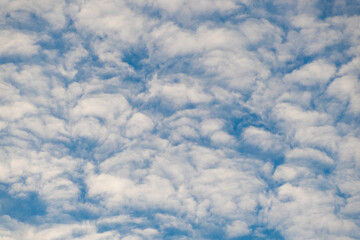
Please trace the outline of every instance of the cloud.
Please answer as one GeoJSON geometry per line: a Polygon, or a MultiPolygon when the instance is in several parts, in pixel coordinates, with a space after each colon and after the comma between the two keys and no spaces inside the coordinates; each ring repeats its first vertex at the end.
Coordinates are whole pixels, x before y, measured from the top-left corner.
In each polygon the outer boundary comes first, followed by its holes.
{"type": "Polygon", "coordinates": [[[217,28],[213,29],[206,26],[201,26],[194,31],[185,31],[173,23],[167,23],[158,28],[154,29],[151,34],[152,40],[156,44],[154,47],[158,48],[164,52],[167,56],[173,57],[178,55],[195,54],[200,53],[205,51],[209,51],[217,49],[230,49],[230,47],[238,47],[242,42],[236,43],[232,41],[239,38],[238,33],[225,28],[217,28]]]}
{"type": "Polygon", "coordinates": [[[95,1],[90,1],[78,5],[79,12],[76,12],[74,17],[76,20],[75,24],[82,30],[88,30],[100,36],[114,38],[129,43],[136,42],[141,35],[147,25],[153,21],[149,20],[144,17],[135,13],[128,7],[127,7],[125,2],[121,1],[113,2],[115,1],[105,1],[100,4],[95,1]]]}
{"type": "Polygon", "coordinates": [[[241,3],[247,5],[249,1],[238,1],[228,0],[224,1],[212,0],[202,0],[195,3],[191,1],[185,0],[177,0],[170,3],[166,1],[162,0],[156,0],[148,2],[141,0],[134,1],[140,5],[151,5],[152,7],[159,8],[166,11],[170,14],[174,14],[185,13],[193,15],[200,14],[206,14],[211,13],[217,11],[222,12],[229,11],[233,11],[240,7],[236,3],[241,3]]]}
{"type": "Polygon", "coordinates": [[[43,139],[62,139],[67,140],[66,138],[69,134],[66,125],[65,121],[62,120],[50,115],[50,116],[31,117],[23,119],[19,124],[21,124],[23,128],[27,129],[36,135],[43,139]]]}
{"type": "Polygon", "coordinates": [[[30,14],[33,14],[46,20],[46,23],[51,25],[52,28],[56,30],[63,28],[66,22],[65,11],[66,6],[65,1],[61,0],[51,1],[44,1],[40,3],[36,1],[20,1],[22,0],[8,1],[6,0],[2,2],[4,9],[2,13],[3,17],[8,18],[14,18],[15,21],[18,21],[22,24],[27,25],[31,25],[32,23],[28,21],[33,21],[30,14]]]}
{"type": "Polygon", "coordinates": [[[321,60],[317,60],[317,61],[307,64],[303,66],[299,70],[295,70],[289,74],[285,76],[285,81],[293,82],[301,84],[306,86],[310,86],[318,84],[326,84],[335,73],[336,72],[336,68],[332,65],[328,64],[325,62],[321,60]]]}
{"type": "Polygon", "coordinates": [[[313,149],[308,149],[310,148],[305,149],[301,149],[298,148],[294,149],[293,149],[286,153],[286,158],[290,160],[290,161],[302,160],[303,163],[305,159],[308,159],[313,162],[328,165],[330,165],[334,163],[335,162],[324,153],[320,151],[313,149]]]}
{"type": "Polygon", "coordinates": [[[215,50],[210,52],[200,59],[206,70],[210,74],[214,74],[218,75],[218,81],[221,83],[226,83],[230,88],[234,88],[238,90],[247,90],[252,88],[254,82],[258,79],[266,79],[269,75],[269,71],[267,66],[263,64],[250,53],[245,55],[241,54],[242,50],[237,54],[231,51],[225,51],[215,50]]]}
{"type": "Polygon", "coordinates": [[[288,164],[284,164],[276,168],[276,170],[274,173],[274,179],[280,181],[288,182],[294,180],[296,180],[298,177],[311,174],[312,173],[305,168],[307,167],[300,167],[295,165],[295,166],[288,164]]]}
{"type": "Polygon", "coordinates": [[[291,23],[297,28],[301,30],[299,32],[293,31],[291,37],[298,38],[296,37],[301,37],[305,40],[303,42],[297,41],[304,50],[305,53],[310,55],[318,53],[322,51],[327,47],[336,44],[340,39],[340,32],[335,29],[328,22],[324,21],[323,22],[319,21],[313,16],[309,15],[306,13],[295,16],[291,18],[291,23]]]}
{"type": "Polygon", "coordinates": [[[104,239],[117,239],[121,236],[114,231],[108,231],[101,233],[96,233],[96,226],[92,223],[87,222],[70,224],[66,225],[62,224],[49,225],[41,229],[37,229],[30,225],[19,222],[14,219],[12,219],[7,216],[3,216],[2,221],[6,223],[6,225],[17,230],[10,234],[5,228],[2,232],[5,239],[30,239],[34,238],[41,239],[58,239],[56,238],[70,239],[75,236],[79,239],[89,239],[93,240],[104,239]]]}
{"type": "Polygon", "coordinates": [[[359,114],[359,63],[360,55],[357,5],[349,1],[282,1],[266,2],[202,0],[150,1],[137,0],[75,1],[31,1],[16,0],[2,2],[0,13],[0,183],[0,235],[5,239],[283,239],[356,239],[360,235],[359,214],[360,190],[358,146],[360,142],[359,114]]]}
{"type": "Polygon", "coordinates": [[[169,79],[160,79],[155,75],[152,80],[148,83],[149,85],[149,90],[148,94],[144,95],[145,100],[158,97],[167,99],[168,101],[173,103],[176,106],[181,106],[188,103],[203,103],[210,102],[212,98],[209,94],[205,93],[203,87],[196,82],[196,79],[187,79],[183,76],[174,76],[169,79]],[[184,83],[175,83],[171,81],[177,78],[181,78],[184,83]]]}
{"type": "Polygon", "coordinates": [[[14,103],[0,107],[0,117],[5,120],[12,121],[13,121],[22,117],[26,114],[30,114],[35,112],[36,111],[36,107],[33,105],[27,102],[14,102],[14,103]]]}
{"type": "Polygon", "coordinates": [[[338,78],[333,81],[329,87],[327,91],[330,96],[334,96],[335,97],[341,101],[341,103],[345,104],[349,103],[348,110],[351,113],[357,114],[360,110],[359,108],[360,94],[359,85],[357,77],[353,76],[343,76],[345,77],[338,78]]]}
{"type": "Polygon", "coordinates": [[[154,124],[152,120],[148,117],[145,115],[141,113],[135,113],[130,119],[127,124],[126,129],[126,136],[131,137],[137,136],[142,134],[142,133],[146,131],[150,131],[154,128],[154,124]]]}
{"type": "Polygon", "coordinates": [[[229,237],[234,238],[232,237],[237,237],[245,235],[249,233],[250,232],[246,223],[244,222],[238,221],[234,221],[232,224],[227,226],[227,233],[229,237]]]}
{"type": "Polygon", "coordinates": [[[79,100],[78,104],[72,109],[70,113],[73,118],[77,119],[84,116],[90,116],[102,118],[110,120],[114,119],[120,116],[121,113],[128,111],[130,107],[126,99],[121,95],[98,94],[100,95],[95,95],[88,97],[83,98],[79,100]]]}
{"type": "Polygon", "coordinates": [[[332,126],[328,125],[324,125],[324,126],[315,127],[311,127],[300,129],[295,133],[295,140],[306,146],[314,146],[327,149],[331,151],[336,151],[338,142],[340,140],[336,129],[332,126]]]}
{"type": "Polygon", "coordinates": [[[299,107],[298,106],[286,103],[280,103],[275,106],[273,111],[275,116],[278,120],[282,121],[287,124],[294,126],[296,125],[299,126],[314,126],[321,125],[325,124],[330,121],[329,116],[325,113],[320,112],[316,111],[305,111],[299,107]]]}
{"type": "Polygon", "coordinates": [[[282,149],[282,145],[281,138],[263,129],[261,129],[253,127],[249,127],[244,130],[243,135],[245,141],[252,145],[258,146],[261,149],[265,151],[277,151],[282,149]]]}
{"type": "Polygon", "coordinates": [[[290,184],[284,184],[278,189],[276,201],[275,198],[270,214],[272,222],[275,225],[281,223],[287,229],[284,233],[286,238],[300,239],[305,236],[311,238],[317,235],[316,232],[321,229],[322,235],[331,238],[341,238],[351,235],[350,232],[356,231],[357,225],[348,220],[339,218],[334,214],[332,202],[335,201],[330,192],[301,187],[297,187],[290,184]],[[307,220],[310,215],[311,221],[307,220]],[[285,211],[287,213],[280,214],[285,211]],[[290,219],[292,221],[286,221],[290,219]]]}
{"type": "Polygon", "coordinates": [[[39,48],[36,44],[37,40],[36,36],[28,34],[13,30],[1,30],[0,33],[0,42],[1,46],[0,50],[0,54],[4,56],[20,55],[21,56],[30,56],[38,53],[39,48]]]}

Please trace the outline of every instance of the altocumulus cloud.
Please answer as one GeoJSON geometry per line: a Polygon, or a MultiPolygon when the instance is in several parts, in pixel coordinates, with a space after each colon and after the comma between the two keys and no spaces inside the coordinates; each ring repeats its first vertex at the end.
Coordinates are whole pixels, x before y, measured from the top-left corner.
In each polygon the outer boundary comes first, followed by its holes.
{"type": "Polygon", "coordinates": [[[51,1],[2,0],[0,7],[0,238],[17,240],[50,239],[287,239],[359,239],[360,233],[360,25],[360,4],[356,1],[315,1],[181,0],[167,1],[161,0],[51,1]]]}

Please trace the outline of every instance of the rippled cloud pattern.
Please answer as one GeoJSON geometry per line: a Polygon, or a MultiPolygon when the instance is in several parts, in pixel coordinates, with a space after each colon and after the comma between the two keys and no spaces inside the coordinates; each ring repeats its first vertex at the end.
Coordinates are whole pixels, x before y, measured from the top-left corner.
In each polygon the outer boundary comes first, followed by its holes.
{"type": "Polygon", "coordinates": [[[273,1],[227,0],[40,0],[0,0],[0,240],[110,239],[136,240],[141,239],[275,239],[293,240],[316,239],[345,240],[360,238],[360,5],[358,1],[330,0],[277,0],[273,1]]]}

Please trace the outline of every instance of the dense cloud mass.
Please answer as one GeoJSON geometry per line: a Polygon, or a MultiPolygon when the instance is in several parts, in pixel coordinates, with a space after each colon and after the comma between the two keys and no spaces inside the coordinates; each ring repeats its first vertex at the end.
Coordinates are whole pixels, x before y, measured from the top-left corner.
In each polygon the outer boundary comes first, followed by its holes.
{"type": "Polygon", "coordinates": [[[74,0],[1,0],[0,8],[0,240],[102,239],[286,239],[293,240],[316,239],[360,239],[360,5],[358,1],[287,0],[265,1],[231,0],[74,0]]]}

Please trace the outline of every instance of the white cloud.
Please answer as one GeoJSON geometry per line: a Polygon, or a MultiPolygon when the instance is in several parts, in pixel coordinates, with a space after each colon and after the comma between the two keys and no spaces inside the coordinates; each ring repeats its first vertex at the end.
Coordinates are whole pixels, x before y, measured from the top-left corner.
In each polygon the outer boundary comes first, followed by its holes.
{"type": "MultiPolygon", "coordinates": [[[[88,55],[88,51],[84,49],[84,47],[80,45],[79,45],[65,54],[64,58],[64,62],[62,66],[58,67],[61,73],[65,76],[71,79],[74,78],[78,71],[75,68],[77,63],[82,59],[88,55]]],[[[70,40],[71,39],[71,35],[70,35],[67,40],[69,39],[70,40]]],[[[72,41],[76,42],[76,39],[72,41]]]]}
{"type": "Polygon", "coordinates": [[[35,238],[41,240],[46,240],[50,239],[53,240],[61,238],[62,239],[73,239],[75,235],[77,239],[84,239],[97,240],[104,239],[108,240],[113,239],[119,239],[121,235],[114,231],[106,231],[98,234],[96,227],[93,223],[84,221],[80,223],[64,224],[47,224],[38,229],[30,224],[25,224],[17,221],[7,216],[3,216],[1,220],[11,229],[17,229],[11,232],[5,228],[2,232],[5,239],[20,239],[29,240],[35,238]]]}
{"type": "Polygon", "coordinates": [[[244,137],[245,141],[252,145],[254,145],[265,151],[277,151],[282,149],[283,147],[280,136],[275,135],[263,129],[254,127],[249,127],[244,130],[243,135],[243,139],[244,137]]]}
{"type": "Polygon", "coordinates": [[[299,143],[305,146],[314,146],[327,149],[331,151],[336,151],[337,149],[337,145],[339,140],[338,132],[336,128],[330,125],[326,125],[322,126],[316,126],[306,127],[298,129],[297,130],[294,137],[299,143]]]}
{"type": "Polygon", "coordinates": [[[335,162],[330,158],[325,153],[315,149],[307,148],[302,149],[300,148],[296,148],[291,150],[286,153],[286,158],[291,162],[297,163],[300,164],[303,162],[310,161],[316,163],[318,163],[327,165],[331,165],[335,162]]]}
{"type": "Polygon", "coordinates": [[[271,39],[272,41],[279,42],[281,41],[282,30],[279,28],[273,25],[268,21],[263,19],[259,20],[250,18],[244,22],[239,26],[239,29],[244,35],[248,44],[255,45],[259,43],[259,41],[262,41],[271,39]]]}
{"type": "Polygon", "coordinates": [[[240,221],[236,220],[238,221],[234,221],[231,225],[228,225],[226,229],[227,231],[228,236],[232,238],[242,236],[248,234],[250,231],[246,222],[240,221]]]}
{"type": "Polygon", "coordinates": [[[310,86],[318,84],[326,84],[335,73],[336,69],[334,65],[329,64],[322,60],[318,60],[307,64],[303,66],[299,69],[294,71],[289,74],[285,75],[285,81],[293,82],[301,84],[306,86],[310,86]]]}
{"type": "Polygon", "coordinates": [[[59,119],[53,116],[48,116],[44,115],[46,116],[35,116],[28,118],[22,119],[19,124],[23,127],[27,129],[41,138],[46,139],[62,139],[66,140],[66,136],[70,135],[69,134],[66,125],[65,121],[61,119],[59,119]]]}
{"type": "Polygon", "coordinates": [[[216,143],[217,144],[229,144],[231,145],[233,141],[234,143],[234,138],[226,132],[224,131],[218,131],[213,134],[212,134],[210,138],[212,142],[216,143]]]}
{"type": "Polygon", "coordinates": [[[278,120],[282,121],[292,127],[297,126],[304,126],[302,127],[309,126],[314,126],[326,124],[327,122],[331,122],[329,116],[325,113],[323,113],[315,111],[305,111],[299,107],[298,106],[286,103],[279,103],[274,107],[273,112],[275,116],[278,120]]]}
{"type": "Polygon", "coordinates": [[[108,37],[130,43],[136,42],[146,28],[152,21],[140,15],[138,15],[126,6],[125,2],[121,1],[104,1],[100,3],[96,1],[88,1],[79,5],[79,12],[75,14],[76,24],[80,29],[89,30],[94,33],[103,37],[108,37]]]}
{"type": "Polygon", "coordinates": [[[44,0],[40,2],[31,0],[30,1],[16,0],[4,0],[3,2],[2,0],[3,12],[1,12],[5,15],[7,14],[19,21],[23,24],[31,24],[31,14],[34,14],[44,19],[56,30],[62,28],[66,24],[65,13],[66,3],[62,0],[54,0],[56,1],[48,0],[44,0]]]}
{"type": "Polygon", "coordinates": [[[125,113],[131,109],[125,97],[119,94],[98,94],[100,95],[95,95],[87,97],[80,99],[77,105],[70,112],[71,116],[75,119],[86,116],[91,116],[101,118],[108,120],[113,120],[120,117],[121,120],[121,114],[125,113]]]}
{"type": "Polygon", "coordinates": [[[339,74],[344,75],[348,75],[352,76],[355,75],[355,76],[360,74],[359,70],[357,66],[360,64],[360,57],[354,57],[351,61],[346,64],[342,65],[339,71],[339,74]]]}
{"type": "Polygon", "coordinates": [[[129,137],[135,137],[145,132],[150,131],[154,128],[154,124],[152,120],[147,116],[144,114],[138,112],[134,114],[133,114],[131,118],[128,121],[126,127],[126,136],[129,137]]]}
{"type": "Polygon", "coordinates": [[[0,33],[0,54],[3,55],[7,56],[16,55],[20,55],[27,56],[37,54],[38,52],[39,47],[36,45],[37,41],[37,37],[33,35],[23,33],[18,31],[12,30],[1,30],[0,33]]]}
{"type": "Polygon", "coordinates": [[[208,119],[202,122],[200,127],[202,134],[206,135],[210,135],[219,130],[222,129],[223,125],[224,125],[221,119],[208,119]]]}
{"type": "MultiPolygon", "coordinates": [[[[246,212],[250,214],[254,211],[258,203],[258,191],[264,188],[264,183],[250,172],[242,171],[239,169],[234,169],[223,167],[219,167],[213,169],[203,170],[198,178],[194,179],[191,184],[191,192],[203,200],[207,199],[210,201],[209,212],[205,215],[214,214],[221,216],[233,216],[231,217],[242,216],[246,212]]],[[[247,222],[249,223],[253,220],[248,218],[247,222]]]]}
{"type": "Polygon", "coordinates": [[[101,139],[103,139],[107,134],[107,129],[95,118],[89,117],[91,118],[83,118],[75,123],[72,127],[72,136],[75,137],[82,137],[96,140],[101,139]]]}
{"type": "Polygon", "coordinates": [[[159,235],[159,232],[155,229],[151,228],[147,228],[145,229],[134,229],[133,232],[142,236],[146,238],[150,237],[152,238],[156,236],[157,235],[159,235]]]}
{"type": "Polygon", "coordinates": [[[301,107],[305,107],[309,106],[312,98],[311,92],[305,91],[307,92],[292,91],[290,92],[286,92],[281,95],[277,100],[281,102],[286,102],[301,106],[301,107]]]}
{"type": "Polygon", "coordinates": [[[152,79],[148,84],[149,93],[140,97],[145,97],[145,100],[151,98],[157,97],[164,98],[172,103],[176,106],[181,106],[188,103],[205,103],[210,102],[212,98],[209,94],[205,93],[203,87],[196,82],[196,79],[188,79],[184,76],[174,76],[169,79],[160,79],[155,75],[152,79]],[[181,79],[181,83],[175,83],[171,82],[172,78],[176,78],[178,77],[181,79]]]}
{"type": "Polygon", "coordinates": [[[200,130],[202,134],[203,135],[209,137],[214,144],[227,144],[232,145],[235,141],[234,137],[229,134],[225,131],[222,130],[224,123],[219,119],[208,119],[200,123],[200,130]]]}
{"type": "Polygon", "coordinates": [[[308,175],[311,173],[305,168],[307,167],[300,167],[297,165],[284,164],[278,167],[277,167],[274,173],[274,178],[275,180],[287,182],[298,179],[299,177],[303,177],[308,175]]]}
{"type": "Polygon", "coordinates": [[[240,91],[245,91],[252,88],[255,81],[259,79],[260,80],[266,79],[269,76],[270,72],[267,66],[263,64],[251,53],[244,54],[244,51],[239,51],[237,54],[232,51],[227,51],[215,50],[208,53],[201,58],[200,57],[200,62],[205,68],[209,74],[217,74],[219,84],[223,85],[225,81],[228,88],[234,88],[240,91]]]}
{"type": "Polygon", "coordinates": [[[340,239],[347,236],[351,236],[351,232],[359,231],[357,225],[351,221],[335,215],[333,202],[337,201],[331,192],[318,190],[305,187],[297,187],[287,183],[283,185],[278,189],[277,196],[273,198],[272,205],[269,215],[270,224],[275,227],[275,226],[284,233],[284,237],[294,239],[313,238],[317,237],[318,231],[322,232],[321,237],[340,239]]]}
{"type": "Polygon", "coordinates": [[[305,53],[311,55],[319,52],[323,50],[328,46],[336,44],[341,38],[341,31],[337,31],[332,25],[327,22],[322,21],[318,21],[314,16],[310,16],[306,14],[301,14],[291,18],[291,22],[295,27],[301,30],[298,32],[292,31],[291,40],[297,42],[300,46],[304,48],[305,53]],[[300,42],[299,39],[304,39],[300,42]]]}
{"type": "Polygon", "coordinates": [[[247,0],[238,1],[228,0],[223,1],[215,0],[202,0],[194,2],[187,0],[177,0],[170,2],[163,0],[151,0],[153,1],[136,0],[135,2],[141,5],[151,5],[152,7],[159,8],[168,12],[171,14],[179,14],[179,12],[187,15],[191,15],[211,13],[215,11],[226,12],[224,11],[235,10],[238,8],[237,3],[249,4],[247,0]]]}
{"type": "Polygon", "coordinates": [[[357,147],[360,142],[359,138],[353,137],[347,137],[349,138],[345,138],[344,141],[341,142],[339,151],[340,155],[340,160],[343,161],[349,161],[354,160],[357,165],[360,164],[360,149],[358,148],[357,147]]]}
{"type": "Polygon", "coordinates": [[[22,117],[25,115],[29,114],[30,115],[35,114],[37,111],[36,107],[30,103],[26,102],[15,102],[13,103],[1,106],[0,107],[0,116],[3,120],[12,121],[13,121],[22,117]]]}
{"type": "Polygon", "coordinates": [[[356,196],[354,196],[347,199],[347,203],[345,207],[342,209],[342,213],[346,215],[348,215],[356,217],[360,212],[359,208],[360,206],[360,196],[358,195],[356,196]]]}
{"type": "Polygon", "coordinates": [[[169,180],[153,175],[148,175],[144,180],[144,184],[137,184],[126,178],[116,177],[104,174],[99,174],[101,175],[90,176],[87,181],[90,196],[94,196],[101,195],[104,199],[104,205],[112,209],[116,209],[121,206],[126,206],[141,207],[141,206],[152,207],[173,208],[173,204],[178,204],[177,200],[173,199],[174,190],[169,180]]]}
{"type": "Polygon", "coordinates": [[[140,168],[143,167],[148,159],[154,154],[154,150],[148,149],[145,150],[140,148],[139,146],[134,146],[133,148],[129,148],[119,153],[114,156],[107,159],[103,162],[99,166],[102,172],[110,174],[115,176],[119,176],[118,175],[130,178],[133,177],[143,177],[147,173],[146,169],[140,168]]]}
{"type": "Polygon", "coordinates": [[[0,188],[2,200],[11,202],[10,209],[0,208],[0,235],[5,239],[162,239],[174,234],[177,239],[237,238],[271,238],[268,234],[280,235],[286,239],[356,239],[360,232],[358,221],[360,196],[359,127],[357,115],[359,111],[359,18],[350,2],[319,3],[308,1],[276,1],[272,3],[227,0],[171,1],[158,0],[54,1],[15,1],[2,1],[0,40],[0,121],[0,188]],[[40,214],[37,207],[45,209],[40,214]]]}
{"type": "Polygon", "coordinates": [[[178,117],[180,118],[176,119],[171,118],[167,120],[170,122],[165,121],[165,125],[170,125],[168,126],[172,128],[170,139],[176,142],[178,142],[182,141],[187,138],[191,138],[196,139],[199,137],[198,130],[198,121],[188,117],[178,117]]]}
{"type": "Polygon", "coordinates": [[[38,101],[38,98],[40,101],[41,96],[46,95],[49,90],[50,86],[50,82],[48,78],[44,75],[44,71],[43,67],[35,65],[26,65],[22,67],[21,71],[14,71],[12,78],[24,93],[38,101]]]}
{"type": "Polygon", "coordinates": [[[330,85],[327,90],[327,93],[331,96],[333,96],[339,99],[342,103],[343,104],[350,103],[348,111],[355,114],[360,112],[360,90],[359,83],[357,77],[353,76],[343,76],[343,77],[335,79],[330,85]]]}
{"type": "Polygon", "coordinates": [[[218,28],[212,29],[206,26],[201,26],[195,31],[187,31],[180,28],[173,23],[167,23],[155,29],[151,32],[153,47],[158,48],[165,54],[171,57],[179,55],[194,54],[219,49],[224,49],[229,50],[232,48],[241,46],[241,42],[233,42],[240,37],[237,32],[224,28],[218,28]]]}

